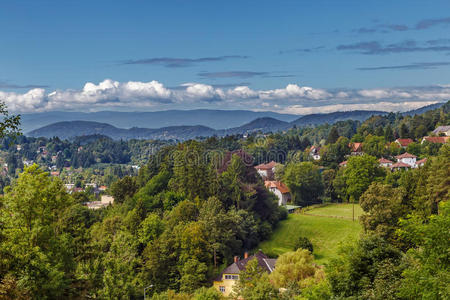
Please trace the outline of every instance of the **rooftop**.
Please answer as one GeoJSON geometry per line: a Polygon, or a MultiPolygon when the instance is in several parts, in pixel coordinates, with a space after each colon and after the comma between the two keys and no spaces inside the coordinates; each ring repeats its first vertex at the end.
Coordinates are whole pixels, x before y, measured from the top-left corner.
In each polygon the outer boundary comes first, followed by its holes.
{"type": "Polygon", "coordinates": [[[265,271],[269,273],[273,271],[275,267],[276,259],[272,259],[268,257],[260,250],[253,255],[233,263],[223,270],[220,274],[215,280],[221,282],[223,274],[238,274],[246,268],[247,263],[251,260],[255,258],[258,260],[258,265],[265,271]]]}
{"type": "Polygon", "coordinates": [[[272,161],[266,164],[262,164],[255,166],[256,169],[263,170],[268,170],[274,168],[277,164],[278,166],[278,163],[274,161],[272,161]]]}
{"type": "Polygon", "coordinates": [[[265,181],[265,184],[266,188],[275,188],[279,190],[282,194],[288,193],[290,192],[288,187],[283,183],[280,181],[265,181]]]}
{"type": "Polygon", "coordinates": [[[395,157],[396,159],[411,158],[416,158],[416,156],[407,152],[404,153],[399,155],[395,157]]]}

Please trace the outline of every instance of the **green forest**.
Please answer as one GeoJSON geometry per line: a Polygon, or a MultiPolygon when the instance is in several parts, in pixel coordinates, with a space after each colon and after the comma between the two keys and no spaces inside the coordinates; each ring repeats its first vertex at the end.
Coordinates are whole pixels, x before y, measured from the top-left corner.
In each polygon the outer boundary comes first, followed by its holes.
{"type": "Polygon", "coordinates": [[[255,132],[248,136],[236,135],[195,139],[180,143],[155,141],[116,141],[103,136],[89,136],[66,140],[23,137],[18,131],[19,117],[9,115],[3,106],[1,161],[4,165],[1,180],[3,193],[0,199],[0,299],[144,299],[144,289],[147,299],[226,299],[212,286],[213,279],[238,256],[246,252],[256,252],[261,242],[269,240],[288,214],[287,208],[278,205],[276,196],[265,187],[264,181],[254,167],[259,163],[278,162],[274,177],[288,186],[292,196],[291,204],[304,208],[332,203],[357,203],[363,209],[359,220],[362,230],[361,234],[341,245],[332,259],[319,263],[314,260],[314,249],[308,238],[296,235],[294,246],[284,253],[265,253],[278,260],[272,273],[262,272],[256,261],[251,261],[240,275],[229,299],[446,299],[450,292],[450,143],[423,141],[436,127],[450,125],[450,101],[440,108],[413,116],[391,113],[384,116],[374,116],[364,122],[346,121],[313,127],[302,127],[266,134],[255,132]],[[107,193],[114,197],[114,204],[98,210],[89,209],[83,204],[96,199],[88,190],[78,193],[68,193],[64,184],[73,183],[79,186],[93,182],[108,185],[107,193]],[[422,166],[397,171],[380,165],[379,158],[391,160],[403,153],[413,154],[419,160],[427,158],[422,166]],[[362,142],[362,152],[355,156],[351,147],[362,142]],[[319,159],[312,159],[311,146],[318,148],[319,159]],[[399,139],[412,139],[405,148],[395,140],[399,139]],[[59,173],[51,177],[52,170],[59,173]]]}

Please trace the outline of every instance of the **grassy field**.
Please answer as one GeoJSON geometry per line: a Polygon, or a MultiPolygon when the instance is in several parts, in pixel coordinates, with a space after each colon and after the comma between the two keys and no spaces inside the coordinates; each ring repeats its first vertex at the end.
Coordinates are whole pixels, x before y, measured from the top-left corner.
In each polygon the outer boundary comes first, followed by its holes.
{"type": "MultiPolygon", "coordinates": [[[[322,207],[312,209],[305,212],[305,214],[321,216],[341,217],[343,218],[352,219],[353,209],[353,205],[351,204],[332,204],[334,205],[329,205],[322,207]]],[[[358,220],[358,218],[363,212],[363,211],[359,205],[354,205],[355,215],[355,220],[358,220]]]]}
{"type": "Polygon", "coordinates": [[[305,236],[311,240],[314,248],[314,255],[317,263],[322,264],[327,263],[331,258],[335,257],[340,243],[346,240],[358,237],[361,230],[361,227],[356,217],[362,213],[361,208],[355,204],[355,221],[351,221],[352,215],[352,205],[344,204],[336,204],[324,207],[316,208],[306,212],[308,214],[313,214],[315,215],[297,214],[290,214],[287,220],[282,221],[274,231],[270,239],[260,244],[258,248],[263,250],[264,252],[279,255],[288,251],[292,251],[297,237],[301,236],[305,236]]]}

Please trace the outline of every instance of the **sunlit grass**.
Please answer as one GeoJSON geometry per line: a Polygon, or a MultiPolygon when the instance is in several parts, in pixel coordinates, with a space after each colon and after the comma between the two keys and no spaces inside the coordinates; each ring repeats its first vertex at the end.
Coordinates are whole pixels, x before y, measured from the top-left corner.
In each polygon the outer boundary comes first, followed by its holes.
{"type": "MultiPolygon", "coordinates": [[[[325,207],[317,208],[307,212],[317,215],[324,215],[322,216],[315,216],[299,214],[290,214],[287,220],[282,221],[274,231],[270,239],[260,244],[258,248],[263,250],[263,252],[273,255],[279,255],[286,252],[294,250],[294,246],[296,241],[299,236],[304,236],[310,239],[314,248],[314,255],[318,264],[326,264],[331,258],[336,257],[340,243],[350,239],[357,239],[362,228],[356,218],[355,222],[351,220],[352,214],[352,209],[351,205],[343,204],[338,204],[325,207]],[[341,217],[336,218],[332,216],[341,217]]],[[[355,204],[355,216],[361,214],[361,210],[359,206],[355,204]]]]}

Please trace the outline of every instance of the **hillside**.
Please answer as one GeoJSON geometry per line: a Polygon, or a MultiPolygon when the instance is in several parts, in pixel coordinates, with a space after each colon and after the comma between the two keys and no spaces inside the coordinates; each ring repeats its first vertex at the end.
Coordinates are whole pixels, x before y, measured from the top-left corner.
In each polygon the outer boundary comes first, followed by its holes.
{"type": "Polygon", "coordinates": [[[250,122],[258,118],[263,118],[267,117],[289,122],[298,118],[298,115],[288,114],[282,114],[274,112],[258,112],[243,110],[218,110],[198,109],[196,110],[173,110],[149,112],[125,112],[103,111],[87,113],[81,112],[62,112],[60,111],[26,114],[21,115],[21,127],[24,132],[28,132],[54,123],[66,121],[87,121],[103,123],[107,123],[119,128],[130,128],[134,127],[145,128],[156,128],[176,126],[191,126],[200,125],[216,129],[226,129],[238,127],[250,122]]]}
{"type": "Polygon", "coordinates": [[[248,132],[256,131],[269,132],[274,132],[286,129],[292,126],[289,122],[280,121],[280,120],[268,117],[258,118],[247,124],[242,125],[242,126],[230,129],[223,131],[227,134],[240,134],[248,132]]]}
{"type": "Polygon", "coordinates": [[[134,127],[130,129],[126,129],[118,128],[108,124],[95,122],[81,121],[71,121],[67,122],[58,122],[32,131],[27,134],[32,137],[45,137],[50,138],[56,136],[62,139],[70,139],[78,136],[93,135],[104,135],[116,140],[121,139],[127,140],[130,139],[159,139],[163,140],[176,139],[191,139],[200,136],[210,136],[215,134],[216,130],[203,126],[174,126],[155,129],[140,128],[134,127]]]}
{"type": "MultiPolygon", "coordinates": [[[[333,204],[321,208],[317,208],[309,211],[305,214],[290,214],[287,220],[282,221],[274,231],[270,239],[259,244],[257,249],[261,249],[266,253],[273,255],[279,255],[289,251],[293,251],[294,244],[298,237],[303,236],[307,237],[312,243],[314,247],[314,255],[318,263],[322,264],[326,263],[332,258],[336,256],[340,243],[350,239],[354,239],[358,237],[361,227],[358,221],[352,221],[352,205],[346,204],[333,204]]],[[[361,210],[359,206],[355,206],[356,218],[361,214],[361,210]]]]}
{"type": "MultiPolygon", "coordinates": [[[[61,113],[74,117],[92,117],[96,116],[100,119],[94,121],[85,121],[81,120],[57,122],[28,132],[29,137],[52,137],[57,136],[64,139],[84,135],[100,134],[108,136],[114,139],[138,139],[185,140],[199,137],[220,136],[248,133],[258,131],[265,133],[285,130],[295,126],[300,127],[315,126],[327,123],[332,124],[345,120],[357,120],[362,122],[374,115],[386,115],[388,112],[378,111],[362,111],[336,112],[324,114],[314,114],[303,116],[291,122],[287,122],[274,117],[259,117],[237,127],[231,126],[257,113],[246,111],[221,111],[193,110],[191,111],[171,111],[148,113],[99,112],[90,114],[76,113],[61,113]],[[180,123],[188,122],[182,125],[150,128],[137,126],[146,122],[152,124],[180,123]],[[129,130],[127,126],[118,127],[110,122],[130,125],[132,121],[133,126],[129,130]],[[204,126],[205,123],[214,123],[214,127],[204,126]],[[223,125],[222,129],[214,128],[219,124],[223,125]],[[213,121],[214,116],[218,117],[215,124],[213,121]],[[165,114],[168,118],[162,121],[165,114]],[[99,121],[107,119],[107,123],[99,121]],[[177,114],[179,118],[175,121],[177,114]],[[225,118],[229,118],[227,123],[225,118]]],[[[440,103],[402,114],[410,115],[421,113],[444,105],[440,103]]],[[[24,115],[24,123],[29,125],[31,120],[36,124],[42,120],[35,115],[24,115]]],[[[267,111],[267,114],[286,119],[291,119],[294,115],[281,115],[267,111]]]]}
{"type": "Polygon", "coordinates": [[[326,123],[331,124],[335,123],[339,121],[350,120],[357,120],[362,122],[369,118],[373,115],[384,115],[388,112],[378,111],[368,111],[358,110],[356,111],[340,112],[336,112],[324,114],[314,114],[303,116],[291,122],[291,124],[298,126],[305,126],[325,124],[326,123]]]}

